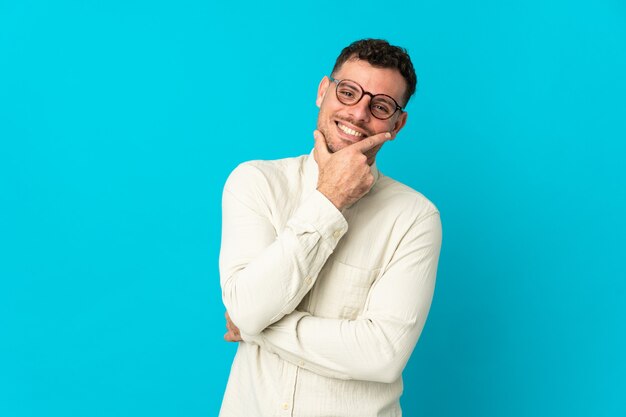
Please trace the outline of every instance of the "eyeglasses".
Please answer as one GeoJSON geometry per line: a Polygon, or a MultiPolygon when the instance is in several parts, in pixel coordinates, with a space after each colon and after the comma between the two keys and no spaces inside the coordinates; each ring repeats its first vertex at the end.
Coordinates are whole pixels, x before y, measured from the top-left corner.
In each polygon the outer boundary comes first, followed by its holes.
{"type": "Polygon", "coordinates": [[[357,104],[361,100],[364,95],[369,95],[371,98],[369,105],[370,111],[375,118],[382,120],[388,119],[394,115],[397,110],[403,111],[402,107],[398,105],[395,99],[385,94],[373,94],[364,90],[359,84],[351,80],[339,80],[329,77],[331,81],[337,84],[336,89],[336,94],[337,98],[342,104],[350,106],[357,104]]]}

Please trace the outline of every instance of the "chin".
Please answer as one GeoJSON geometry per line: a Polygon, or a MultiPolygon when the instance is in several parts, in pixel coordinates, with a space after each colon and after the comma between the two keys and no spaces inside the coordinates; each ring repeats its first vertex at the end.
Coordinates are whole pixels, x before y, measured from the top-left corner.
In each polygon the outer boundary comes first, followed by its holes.
{"type": "Polygon", "coordinates": [[[318,124],[318,130],[323,134],[326,140],[327,147],[331,153],[337,152],[345,148],[353,143],[340,137],[337,132],[336,133],[337,128],[334,122],[327,124],[325,123],[323,127],[318,124]]]}
{"type": "Polygon", "coordinates": [[[325,138],[326,144],[328,149],[331,154],[340,150],[346,146],[342,146],[341,142],[338,138],[331,136],[328,129],[320,128],[318,125],[318,130],[322,133],[325,138]],[[335,145],[339,144],[339,146],[335,145]]]}
{"type": "Polygon", "coordinates": [[[347,143],[339,139],[335,138],[333,139],[335,140],[328,141],[327,139],[327,146],[330,152],[332,153],[337,152],[349,146],[349,143],[347,143]]]}

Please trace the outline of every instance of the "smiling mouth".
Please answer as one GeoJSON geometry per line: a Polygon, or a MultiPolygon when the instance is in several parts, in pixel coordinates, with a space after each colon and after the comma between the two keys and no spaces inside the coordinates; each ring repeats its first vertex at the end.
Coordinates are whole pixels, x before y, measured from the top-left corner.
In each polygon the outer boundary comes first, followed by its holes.
{"type": "Polygon", "coordinates": [[[354,130],[344,125],[340,122],[336,122],[336,124],[339,129],[346,134],[351,136],[355,138],[362,138],[368,136],[360,132],[354,130]]]}

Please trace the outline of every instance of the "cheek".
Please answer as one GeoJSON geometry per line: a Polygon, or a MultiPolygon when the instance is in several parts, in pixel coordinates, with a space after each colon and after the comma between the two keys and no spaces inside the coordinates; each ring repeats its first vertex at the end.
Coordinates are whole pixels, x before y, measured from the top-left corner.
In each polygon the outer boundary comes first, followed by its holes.
{"type": "Polygon", "coordinates": [[[335,113],[333,111],[328,105],[322,105],[319,112],[318,117],[318,126],[327,128],[326,129],[330,132],[335,125],[333,121],[333,117],[335,113]]]}
{"type": "Polygon", "coordinates": [[[382,132],[390,131],[394,130],[395,126],[395,117],[393,117],[389,119],[381,122],[383,122],[383,126],[381,130],[382,132]]]}

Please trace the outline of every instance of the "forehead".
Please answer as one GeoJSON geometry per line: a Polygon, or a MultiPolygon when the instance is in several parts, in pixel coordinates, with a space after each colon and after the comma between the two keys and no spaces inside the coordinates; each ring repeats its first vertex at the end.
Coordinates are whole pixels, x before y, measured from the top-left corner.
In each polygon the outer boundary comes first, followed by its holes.
{"type": "Polygon", "coordinates": [[[400,104],[407,87],[406,82],[398,70],[390,68],[382,68],[374,67],[366,61],[356,59],[352,59],[345,62],[333,76],[338,80],[349,79],[355,81],[361,85],[363,89],[374,94],[386,94],[392,97],[400,104]]]}

